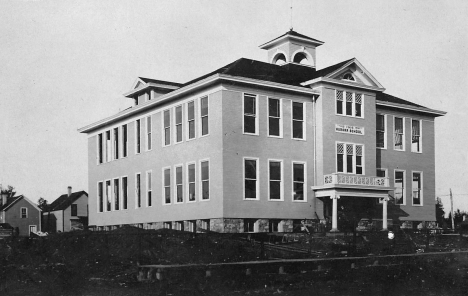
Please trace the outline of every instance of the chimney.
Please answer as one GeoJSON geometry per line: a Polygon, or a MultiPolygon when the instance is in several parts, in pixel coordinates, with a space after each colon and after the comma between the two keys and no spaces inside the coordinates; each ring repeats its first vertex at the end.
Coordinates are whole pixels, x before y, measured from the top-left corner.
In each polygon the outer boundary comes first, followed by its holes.
{"type": "Polygon", "coordinates": [[[70,186],[68,186],[68,196],[70,196],[72,192],[72,187],[70,186]]]}
{"type": "Polygon", "coordinates": [[[0,196],[0,205],[6,205],[7,203],[7,198],[8,194],[4,193],[3,192],[0,196]]]}

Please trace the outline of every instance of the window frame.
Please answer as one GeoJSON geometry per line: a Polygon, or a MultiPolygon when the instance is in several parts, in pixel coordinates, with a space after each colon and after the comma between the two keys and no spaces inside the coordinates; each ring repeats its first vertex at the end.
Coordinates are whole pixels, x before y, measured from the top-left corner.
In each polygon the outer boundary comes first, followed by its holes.
{"type": "Polygon", "coordinates": [[[393,150],[396,151],[405,151],[406,145],[406,122],[405,117],[402,117],[394,115],[393,118],[393,150]],[[396,149],[395,145],[396,125],[396,118],[401,118],[402,120],[402,149],[396,149]]]}
{"type": "Polygon", "coordinates": [[[120,204],[120,178],[113,178],[112,181],[112,207],[113,211],[118,211],[121,209],[120,204]],[[117,191],[115,190],[116,186],[116,180],[117,182],[117,191]],[[118,207],[115,206],[118,205],[118,207]]]}
{"type": "Polygon", "coordinates": [[[291,103],[291,139],[295,140],[306,141],[306,106],[305,102],[296,101],[292,100],[291,103]],[[297,103],[302,104],[303,115],[302,120],[294,119],[294,114],[293,110],[294,106],[294,103],[297,103]],[[301,121],[302,123],[302,129],[303,133],[302,138],[298,138],[294,137],[294,121],[301,121]]]}
{"type": "Polygon", "coordinates": [[[136,174],[135,172],[135,209],[139,209],[142,208],[142,204],[141,187],[141,172],[137,172],[136,174]],[[138,178],[139,179],[139,183],[138,180],[138,178]],[[139,178],[138,177],[139,175],[139,178]]]}
{"type": "Polygon", "coordinates": [[[174,136],[175,140],[174,144],[182,143],[184,139],[184,135],[183,133],[184,127],[183,129],[184,118],[183,105],[178,105],[174,107],[174,136]],[[177,118],[177,110],[180,109],[180,123],[178,123],[177,118]],[[180,135],[180,142],[178,139],[180,135]],[[180,128],[180,132],[179,134],[179,129],[177,128],[180,128]]]}
{"type": "Polygon", "coordinates": [[[174,194],[175,192],[174,204],[183,204],[185,201],[184,182],[184,169],[183,164],[177,164],[175,165],[174,166],[174,172],[173,170],[174,178],[173,176],[174,184],[174,194]],[[179,184],[177,181],[177,169],[180,168],[181,179],[179,184]],[[179,194],[178,186],[181,186],[181,193],[182,201],[178,201],[178,192],[179,194]]]}
{"type": "Polygon", "coordinates": [[[78,204],[73,203],[73,204],[70,205],[70,213],[71,217],[78,217],[78,204]]]}
{"type": "Polygon", "coordinates": [[[152,138],[153,140],[152,133],[153,128],[152,125],[152,121],[153,123],[152,116],[150,115],[145,117],[145,128],[146,134],[145,132],[146,138],[145,136],[146,147],[145,145],[146,150],[144,151],[151,151],[153,147],[152,138]]]}
{"type": "Polygon", "coordinates": [[[104,200],[104,181],[98,181],[97,184],[97,213],[103,213],[105,208],[104,205],[105,205],[104,200]],[[102,199],[102,204],[101,202],[102,208],[102,210],[100,210],[100,196],[102,199]],[[102,188],[101,196],[100,193],[100,189],[99,184],[102,184],[101,190],[102,188]]]}
{"type": "Polygon", "coordinates": [[[100,133],[98,134],[97,135],[97,165],[103,164],[104,162],[104,146],[103,141],[104,137],[104,133],[100,133]]]}
{"type": "Polygon", "coordinates": [[[396,174],[397,172],[401,172],[403,173],[402,192],[402,203],[400,204],[396,203],[396,199],[395,194],[396,196],[396,190],[394,190],[394,196],[395,200],[394,204],[402,206],[400,205],[406,206],[407,202],[406,187],[407,189],[406,178],[406,170],[394,169],[393,180],[394,186],[392,187],[396,188],[396,174]]]}
{"type": "Polygon", "coordinates": [[[280,201],[284,201],[284,161],[281,159],[268,159],[268,201],[276,202],[280,201]],[[281,179],[279,180],[280,184],[280,199],[271,199],[271,182],[278,182],[278,180],[271,180],[270,169],[271,169],[270,164],[273,162],[279,162],[280,164],[280,175],[281,179]]]}
{"type": "Polygon", "coordinates": [[[283,101],[281,98],[269,97],[267,99],[267,118],[268,116],[267,125],[267,133],[268,137],[275,138],[283,138],[283,101]],[[270,100],[277,100],[279,105],[279,117],[277,117],[271,116],[270,111],[270,100]],[[271,131],[270,124],[270,120],[271,118],[276,119],[279,121],[278,127],[279,131],[279,135],[271,135],[270,132],[271,131]]]}
{"type": "Polygon", "coordinates": [[[411,118],[411,152],[416,153],[422,153],[422,120],[418,119],[411,118]],[[415,151],[413,148],[413,121],[415,121],[419,122],[419,151],[415,151]]]}
{"type": "Polygon", "coordinates": [[[21,207],[20,210],[20,219],[27,219],[28,217],[28,208],[26,207],[21,207]],[[23,217],[23,209],[25,210],[24,215],[23,217]]]}
{"type": "Polygon", "coordinates": [[[347,174],[352,174],[360,176],[364,176],[366,174],[365,169],[365,161],[366,157],[365,152],[365,145],[360,143],[354,143],[348,142],[336,141],[335,144],[335,167],[336,173],[347,174]],[[347,155],[348,157],[346,145],[353,145],[353,152],[352,157],[353,155],[352,161],[353,159],[353,171],[351,172],[347,172],[347,155]],[[338,169],[338,144],[342,144],[344,145],[343,152],[343,170],[341,173],[338,169]],[[358,146],[362,146],[361,164],[362,170],[362,174],[357,174],[357,151],[356,147],[358,146]]]}
{"type": "Polygon", "coordinates": [[[387,114],[376,113],[376,148],[386,150],[387,148],[387,114]],[[377,133],[383,131],[377,130],[377,116],[383,116],[383,123],[384,127],[383,134],[384,143],[383,147],[378,147],[377,144],[378,136],[377,138],[377,133]]]}
{"type": "Polygon", "coordinates": [[[187,126],[186,131],[186,141],[188,141],[196,139],[197,135],[197,126],[196,121],[197,113],[196,104],[196,100],[194,99],[195,100],[191,100],[186,103],[186,122],[187,126]],[[191,103],[193,103],[193,119],[189,119],[189,113],[190,115],[189,108],[190,103],[191,103]],[[193,122],[193,134],[194,134],[192,138],[190,136],[190,123],[193,122]]]}
{"type": "Polygon", "coordinates": [[[118,160],[120,157],[120,148],[119,150],[120,145],[119,141],[121,140],[119,139],[120,133],[120,129],[117,125],[117,127],[112,128],[112,134],[113,152],[113,160],[118,160]]]}
{"type": "Polygon", "coordinates": [[[105,186],[104,187],[104,196],[106,197],[105,199],[104,206],[105,204],[104,211],[105,212],[111,212],[112,210],[112,203],[113,205],[112,198],[112,187],[113,189],[112,183],[112,179],[108,179],[104,181],[105,186]],[[107,185],[109,182],[109,187],[107,185]],[[109,190],[107,189],[109,188],[109,190]]]}
{"type": "Polygon", "coordinates": [[[199,160],[199,201],[202,202],[210,201],[211,199],[211,180],[210,182],[211,163],[209,158],[207,158],[199,160]],[[203,170],[202,163],[207,162],[208,164],[208,179],[206,180],[203,179],[203,175],[202,168],[203,170]],[[208,199],[204,199],[203,196],[203,183],[204,181],[208,181],[208,199]]]}
{"type": "Polygon", "coordinates": [[[197,168],[195,160],[190,162],[186,163],[186,194],[187,198],[186,202],[189,203],[193,203],[197,201],[197,168]],[[194,192],[195,196],[193,200],[190,200],[190,187],[191,183],[193,183],[194,187],[195,187],[194,192]],[[194,167],[194,181],[190,183],[190,171],[189,169],[192,164],[194,167]]]}
{"type": "Polygon", "coordinates": [[[121,142],[122,140],[121,147],[122,149],[121,158],[125,158],[128,157],[128,124],[123,124],[121,127],[121,142]]]}
{"type": "Polygon", "coordinates": [[[296,161],[294,159],[291,163],[291,186],[292,184],[291,191],[291,200],[294,202],[307,202],[307,162],[303,161],[296,161]],[[304,178],[303,185],[303,200],[295,200],[294,197],[294,183],[296,182],[294,179],[294,164],[299,164],[303,165],[304,176],[302,177],[304,178]]]}
{"type": "Polygon", "coordinates": [[[112,161],[113,154],[112,149],[112,134],[111,130],[107,130],[106,132],[105,130],[105,149],[106,153],[105,162],[108,162],[112,161]]]}
{"type": "Polygon", "coordinates": [[[200,102],[199,107],[200,105],[199,112],[200,123],[199,126],[199,132],[200,138],[202,137],[209,136],[210,132],[209,117],[209,108],[210,110],[209,96],[207,95],[200,97],[199,102],[200,102]],[[205,115],[202,114],[202,109],[203,111],[202,104],[204,99],[206,99],[207,103],[207,114],[205,115]],[[207,119],[207,129],[208,131],[205,135],[203,132],[203,118],[206,117],[207,119]]]}
{"type": "Polygon", "coordinates": [[[424,198],[423,189],[424,188],[423,185],[424,180],[423,177],[423,172],[421,171],[412,171],[411,177],[411,205],[413,206],[420,207],[424,206],[424,202],[423,196],[424,198]],[[419,192],[420,198],[419,196],[420,202],[420,204],[414,204],[413,191],[414,193],[413,182],[414,182],[413,180],[415,172],[417,174],[419,174],[420,178],[420,185],[419,192]]]}
{"type": "Polygon", "coordinates": [[[141,118],[135,120],[135,154],[140,154],[141,152],[141,118]]]}
{"type": "Polygon", "coordinates": [[[338,89],[335,89],[335,115],[356,118],[361,119],[365,119],[364,112],[364,108],[365,94],[361,92],[355,92],[338,89]],[[357,111],[356,105],[358,104],[356,101],[356,97],[357,93],[361,95],[361,116],[356,116],[356,109],[357,111]],[[351,115],[346,114],[348,110],[347,105],[347,93],[351,93],[352,97],[351,106],[351,115]],[[341,91],[342,93],[342,99],[341,104],[342,113],[338,113],[338,92],[341,91]]]}
{"type": "MultiPolygon", "coordinates": [[[[260,170],[259,158],[255,157],[243,157],[242,160],[243,176],[242,180],[243,186],[243,200],[248,201],[255,201],[260,200],[260,185],[259,187],[260,179],[260,175],[259,168],[260,170]],[[256,198],[246,198],[246,190],[245,186],[246,176],[246,172],[245,168],[246,168],[245,164],[246,160],[254,160],[256,163],[256,180],[255,178],[256,184],[256,198]]],[[[250,179],[248,180],[252,180],[254,179],[250,179]]]]}
{"type": "Polygon", "coordinates": [[[172,116],[171,112],[172,108],[169,108],[165,110],[162,110],[161,114],[162,114],[161,118],[162,124],[162,146],[165,147],[171,146],[172,142],[172,136],[171,132],[172,122],[172,116]],[[165,124],[165,117],[166,111],[168,115],[169,114],[169,124],[167,127],[165,124]],[[166,141],[166,135],[168,135],[169,136],[168,143],[166,141]]]}
{"type": "Polygon", "coordinates": [[[161,169],[162,171],[162,204],[165,205],[171,205],[172,203],[172,192],[171,185],[172,187],[171,180],[171,168],[170,166],[166,166],[161,169]],[[166,176],[165,173],[166,170],[169,170],[169,175],[168,173],[169,179],[169,185],[166,186],[165,179],[166,176]],[[166,188],[169,188],[169,202],[166,202],[166,188]]]}
{"type": "Polygon", "coordinates": [[[152,207],[154,203],[153,198],[153,186],[154,184],[153,179],[153,175],[152,170],[147,170],[145,176],[146,174],[146,186],[145,184],[146,190],[145,198],[146,202],[146,207],[152,207]]]}
{"type": "Polygon", "coordinates": [[[128,184],[129,186],[128,180],[128,176],[126,175],[120,177],[121,181],[121,198],[122,203],[121,208],[123,210],[128,210],[128,200],[129,202],[128,196],[129,198],[128,191],[128,184]],[[125,185],[126,183],[126,189],[124,186],[124,179],[126,180],[125,185]],[[125,200],[124,198],[125,196],[125,200]]]}
{"type": "MultiPolygon", "coordinates": [[[[242,133],[245,135],[252,135],[259,136],[259,109],[258,102],[259,100],[258,95],[243,92],[242,95],[242,133]],[[245,132],[245,115],[246,117],[245,108],[245,97],[247,96],[255,99],[255,116],[251,116],[255,118],[255,132],[253,133],[245,132]]],[[[250,116],[252,115],[248,115],[246,116],[250,116]]]]}

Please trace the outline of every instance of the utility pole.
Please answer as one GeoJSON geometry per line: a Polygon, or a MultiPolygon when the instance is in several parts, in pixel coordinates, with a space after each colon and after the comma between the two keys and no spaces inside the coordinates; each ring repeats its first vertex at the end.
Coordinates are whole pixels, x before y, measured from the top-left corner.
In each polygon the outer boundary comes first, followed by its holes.
{"type": "Polygon", "coordinates": [[[452,229],[455,230],[454,219],[453,204],[453,198],[451,189],[450,187],[450,192],[451,208],[451,215],[452,229]]]}

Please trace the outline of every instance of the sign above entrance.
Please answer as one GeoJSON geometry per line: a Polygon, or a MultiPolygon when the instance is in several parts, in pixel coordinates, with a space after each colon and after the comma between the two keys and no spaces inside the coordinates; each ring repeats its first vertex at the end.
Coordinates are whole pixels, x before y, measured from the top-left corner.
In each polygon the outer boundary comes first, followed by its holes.
{"type": "Polygon", "coordinates": [[[353,134],[360,135],[364,135],[364,127],[352,126],[340,124],[335,124],[335,132],[353,134]]]}

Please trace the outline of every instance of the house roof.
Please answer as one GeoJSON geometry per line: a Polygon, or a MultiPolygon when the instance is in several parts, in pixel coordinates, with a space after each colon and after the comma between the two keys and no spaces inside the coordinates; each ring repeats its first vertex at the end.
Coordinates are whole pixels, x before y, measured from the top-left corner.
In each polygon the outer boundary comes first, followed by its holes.
{"type": "Polygon", "coordinates": [[[64,194],[62,195],[49,205],[48,210],[51,211],[65,210],[67,208],[74,202],[83,195],[89,196],[88,195],[85,191],[79,191],[77,192],[71,193],[70,196],[68,194],[64,194]]]}
{"type": "Polygon", "coordinates": [[[0,211],[6,210],[8,208],[16,203],[23,198],[23,195],[19,195],[21,196],[16,196],[7,198],[7,203],[1,206],[0,207],[0,211]]]}
{"type": "Polygon", "coordinates": [[[265,43],[259,46],[262,48],[269,44],[272,44],[281,39],[285,37],[289,37],[289,36],[293,37],[297,37],[308,41],[317,45],[320,45],[324,43],[324,42],[307,36],[299,33],[291,29],[292,30],[290,30],[284,34],[265,43]]]}
{"type": "Polygon", "coordinates": [[[143,81],[143,82],[148,83],[165,84],[174,86],[179,87],[180,87],[184,84],[173,82],[160,80],[152,79],[143,77],[139,77],[137,77],[143,81]]]}
{"type": "Polygon", "coordinates": [[[384,93],[378,93],[376,98],[377,100],[377,101],[394,103],[408,105],[416,107],[421,107],[426,108],[423,106],[400,98],[384,93]]]}

